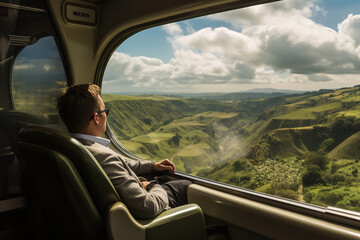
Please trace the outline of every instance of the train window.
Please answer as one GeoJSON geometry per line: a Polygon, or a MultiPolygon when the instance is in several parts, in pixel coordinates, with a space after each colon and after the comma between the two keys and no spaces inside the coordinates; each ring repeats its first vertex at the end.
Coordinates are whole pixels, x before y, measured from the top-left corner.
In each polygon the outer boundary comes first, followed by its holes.
{"type": "Polygon", "coordinates": [[[61,88],[66,86],[66,77],[58,49],[52,36],[48,36],[40,39],[34,44],[26,46],[17,56],[14,62],[12,74],[12,92],[14,105],[16,110],[33,114],[39,116],[44,117],[44,119],[51,122],[52,118],[57,119],[57,114],[55,100],[59,93],[61,88]]]}
{"type": "Polygon", "coordinates": [[[103,98],[112,111],[108,120],[113,133],[128,150],[141,158],[158,160],[169,157],[176,165],[178,171],[269,194],[321,206],[332,206],[360,212],[360,131],[360,40],[359,36],[360,16],[358,11],[360,3],[352,1],[309,1],[284,1],[227,12],[169,24],[143,31],[131,37],[118,47],[109,61],[103,77],[103,98]]]}
{"type": "MultiPolygon", "coordinates": [[[[18,135],[21,128],[29,124],[47,124],[55,126],[58,119],[54,101],[59,92],[61,87],[65,86],[67,81],[65,72],[55,40],[55,31],[43,1],[1,1],[0,8],[0,76],[0,137],[0,201],[2,205],[0,213],[22,208],[22,193],[20,177],[23,167],[19,161],[17,149],[18,135]]],[[[12,223],[8,219],[1,223],[1,229],[5,231],[12,223]]]]}

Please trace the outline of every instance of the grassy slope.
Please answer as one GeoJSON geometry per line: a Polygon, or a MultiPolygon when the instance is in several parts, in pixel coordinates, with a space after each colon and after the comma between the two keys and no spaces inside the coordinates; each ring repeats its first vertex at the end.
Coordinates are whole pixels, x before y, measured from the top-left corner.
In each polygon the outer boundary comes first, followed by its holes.
{"type": "Polygon", "coordinates": [[[111,113],[108,118],[110,125],[117,136],[121,139],[128,139],[132,137],[142,135],[151,132],[151,129],[155,126],[161,126],[168,121],[185,116],[189,110],[189,105],[186,101],[172,98],[148,97],[123,96],[119,95],[110,95],[106,94],[103,96],[105,104],[111,108],[111,113]]]}
{"type": "Polygon", "coordinates": [[[316,115],[314,114],[318,113],[333,110],[342,106],[340,102],[335,102],[333,103],[325,104],[316,106],[314,107],[302,108],[298,110],[279,116],[275,117],[275,119],[280,119],[284,120],[289,119],[295,119],[299,120],[308,119],[314,120],[316,117],[316,115]]]}
{"type": "MultiPolygon", "coordinates": [[[[263,192],[300,200],[303,201],[305,193],[305,200],[311,203],[325,206],[330,205],[360,211],[360,176],[355,172],[360,166],[357,160],[360,156],[360,132],[354,134],[342,142],[327,155],[333,159],[323,173],[323,177],[330,178],[330,186],[317,185],[306,188],[300,187],[300,182],[302,165],[298,165],[299,171],[287,172],[288,168],[286,167],[291,156],[301,156],[310,150],[315,151],[319,149],[324,129],[334,122],[337,117],[344,116],[352,116],[360,119],[360,108],[358,104],[360,100],[358,88],[339,89],[331,93],[319,94],[315,96],[288,98],[288,103],[280,107],[264,120],[260,120],[248,126],[247,130],[252,133],[252,142],[259,141],[257,151],[266,151],[269,147],[270,156],[262,162],[256,162],[248,164],[246,169],[234,170],[233,164],[242,160],[235,160],[225,165],[203,170],[199,175],[219,181],[257,190],[263,192]],[[277,175],[272,171],[266,170],[269,161],[279,169],[283,169],[289,176],[293,176],[293,183],[298,184],[298,189],[289,187],[285,189],[275,184],[273,178],[277,175]],[[309,125],[304,127],[303,122],[308,119],[313,121],[309,125]],[[331,170],[334,164],[339,166],[337,171],[331,170]],[[256,181],[260,173],[261,177],[264,181],[256,181]],[[353,103],[348,107],[341,103],[353,103]],[[275,127],[274,120],[278,121],[275,127]],[[256,168],[264,170],[259,172],[256,168]],[[288,125],[292,127],[283,128],[288,125]],[[278,159],[274,163],[273,159],[278,159]]],[[[292,164],[296,166],[297,162],[292,164]]]]}
{"type": "Polygon", "coordinates": [[[358,132],[352,135],[340,144],[334,148],[331,152],[328,153],[328,157],[332,159],[349,159],[360,158],[360,132],[358,132]]]}
{"type": "Polygon", "coordinates": [[[333,91],[313,93],[283,98],[248,100],[228,104],[209,100],[172,98],[153,96],[131,97],[110,96],[105,99],[115,111],[112,126],[119,124],[115,132],[120,138],[127,138],[123,142],[130,150],[143,157],[159,159],[165,156],[172,159],[176,164],[178,170],[272,194],[303,201],[304,195],[307,202],[323,205],[330,204],[351,209],[359,209],[354,202],[360,195],[352,192],[359,187],[359,178],[353,171],[360,165],[354,160],[350,160],[343,165],[344,159],[353,159],[359,155],[358,147],[360,139],[359,133],[352,136],[341,143],[328,154],[333,159],[323,173],[323,177],[335,174],[344,175],[344,179],[350,179],[355,184],[335,183],[332,187],[318,185],[305,188],[301,187],[301,175],[304,170],[302,156],[310,151],[318,151],[328,127],[340,116],[349,116],[360,117],[360,107],[357,103],[360,99],[359,88],[350,88],[333,91]],[[245,155],[250,148],[265,153],[263,160],[248,160],[240,157],[245,155]],[[177,134],[181,136],[179,144],[174,144],[171,139],[177,134]],[[340,166],[334,174],[331,169],[334,163],[340,166]],[[278,107],[273,108],[269,105],[271,101],[278,107]],[[145,123],[144,118],[150,119],[151,124],[145,123]]]}
{"type": "MultiPolygon", "coordinates": [[[[354,88],[340,89],[331,93],[327,93],[300,97],[287,98],[289,103],[282,106],[279,111],[275,113],[265,129],[273,135],[278,142],[272,149],[275,155],[286,157],[304,154],[308,150],[314,151],[314,145],[318,140],[320,142],[319,133],[310,130],[315,126],[325,127],[331,123],[334,118],[341,116],[349,116],[360,117],[360,108],[358,111],[357,102],[353,102],[358,98],[359,92],[359,87],[354,88]],[[342,104],[351,101],[355,105],[345,110],[342,104]],[[323,117],[322,123],[319,123],[319,118],[323,117]],[[317,141],[314,141],[310,139],[312,138],[317,141]]],[[[345,142],[342,148],[350,142],[345,142]]],[[[350,154],[353,158],[356,155],[350,154]]],[[[317,143],[317,147],[319,147],[319,143],[317,143]]]]}
{"type": "MultiPolygon", "coordinates": [[[[111,114],[109,118],[110,125],[116,136],[121,139],[124,146],[137,155],[147,159],[152,159],[159,160],[165,158],[171,158],[176,164],[178,170],[189,173],[194,173],[199,169],[212,164],[218,156],[219,145],[213,135],[212,127],[218,124],[219,121],[226,121],[229,119],[237,117],[238,113],[234,112],[227,112],[207,111],[208,108],[225,109],[229,108],[229,103],[224,107],[222,102],[206,101],[202,101],[200,105],[197,100],[190,100],[179,98],[171,98],[159,96],[131,96],[103,95],[106,105],[111,106],[111,114]],[[177,143],[172,140],[178,133],[180,141],[177,143]]],[[[229,129],[225,127],[219,127],[220,131],[226,132],[229,129]]]]}

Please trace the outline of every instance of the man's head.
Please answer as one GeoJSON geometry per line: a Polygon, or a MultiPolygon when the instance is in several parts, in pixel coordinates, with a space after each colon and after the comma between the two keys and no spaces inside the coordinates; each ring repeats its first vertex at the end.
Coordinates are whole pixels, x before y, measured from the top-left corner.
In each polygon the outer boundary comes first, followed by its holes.
{"type": "Polygon", "coordinates": [[[100,96],[101,95],[101,91],[100,87],[94,84],[83,84],[79,85],[73,85],[67,88],[64,88],[61,95],[57,98],[57,106],[60,116],[70,132],[75,133],[82,133],[86,134],[99,136],[105,131],[106,125],[106,112],[101,112],[105,107],[105,106],[100,96]]]}

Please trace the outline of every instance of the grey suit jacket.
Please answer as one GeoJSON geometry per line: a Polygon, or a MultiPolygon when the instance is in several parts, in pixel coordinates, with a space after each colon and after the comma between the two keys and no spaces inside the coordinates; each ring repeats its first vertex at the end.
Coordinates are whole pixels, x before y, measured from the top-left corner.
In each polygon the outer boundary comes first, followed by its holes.
{"type": "Polygon", "coordinates": [[[97,143],[90,141],[90,140],[78,138],[77,140],[81,142],[93,155],[100,164],[108,176],[122,200],[131,212],[135,218],[145,219],[153,217],[157,215],[167,208],[169,207],[167,192],[159,184],[155,184],[148,192],[143,188],[137,175],[146,174],[150,174],[152,171],[152,165],[151,161],[138,161],[125,158],[109,148],[97,143]]]}

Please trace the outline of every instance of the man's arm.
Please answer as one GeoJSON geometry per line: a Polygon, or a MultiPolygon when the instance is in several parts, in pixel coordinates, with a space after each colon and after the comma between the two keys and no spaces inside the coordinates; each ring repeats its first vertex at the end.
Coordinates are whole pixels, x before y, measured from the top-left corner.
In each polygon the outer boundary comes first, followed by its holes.
{"type": "Polygon", "coordinates": [[[166,192],[160,185],[156,184],[148,191],[145,190],[140,182],[136,176],[122,161],[119,156],[115,155],[107,155],[103,161],[99,161],[102,167],[107,174],[121,198],[124,203],[129,209],[135,218],[145,219],[153,217],[159,214],[168,207],[168,197],[166,192]]]}
{"type": "Polygon", "coordinates": [[[137,175],[144,175],[152,173],[154,165],[154,163],[153,161],[145,160],[135,160],[125,157],[122,156],[121,158],[124,159],[124,160],[133,172],[137,175]]]}
{"type": "Polygon", "coordinates": [[[167,171],[171,172],[175,172],[175,166],[170,160],[166,159],[159,162],[157,162],[146,160],[134,160],[127,158],[123,158],[134,173],[138,175],[149,174],[153,172],[154,170],[158,172],[167,171]]]}

